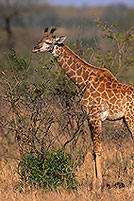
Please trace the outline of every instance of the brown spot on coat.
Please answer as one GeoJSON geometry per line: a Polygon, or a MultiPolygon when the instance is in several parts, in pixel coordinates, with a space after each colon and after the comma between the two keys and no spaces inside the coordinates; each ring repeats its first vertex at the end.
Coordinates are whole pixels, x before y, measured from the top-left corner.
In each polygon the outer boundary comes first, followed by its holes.
{"type": "Polygon", "coordinates": [[[86,106],[88,105],[88,100],[82,100],[82,104],[86,106]]]}
{"type": "Polygon", "coordinates": [[[81,66],[81,64],[79,63],[74,63],[76,64],[76,68],[79,69],[81,66]]]}
{"type": "Polygon", "coordinates": [[[77,70],[77,75],[80,76],[82,72],[82,68],[81,68],[77,70]]]}
{"type": "Polygon", "coordinates": [[[103,92],[105,88],[105,84],[103,83],[101,83],[98,88],[97,90],[100,92],[103,92]]]}
{"type": "Polygon", "coordinates": [[[98,78],[97,77],[93,80],[96,82],[98,82],[98,78]]]}
{"type": "Polygon", "coordinates": [[[122,101],[123,106],[125,104],[127,100],[126,101],[126,97],[124,97],[122,101]]]}
{"type": "Polygon", "coordinates": [[[101,96],[103,99],[108,99],[108,97],[106,93],[107,92],[103,92],[101,96]]]}
{"type": "Polygon", "coordinates": [[[80,77],[78,77],[77,82],[79,83],[83,82],[82,78],[80,77]]]}
{"type": "Polygon", "coordinates": [[[112,85],[112,88],[116,88],[116,84],[114,82],[112,85]]]}
{"type": "Polygon", "coordinates": [[[73,71],[69,71],[67,74],[70,78],[74,76],[75,74],[75,72],[73,71]]]}
{"type": "Polygon", "coordinates": [[[115,88],[114,87],[113,91],[115,94],[119,91],[115,88]]]}
{"type": "Polygon", "coordinates": [[[111,89],[111,82],[106,82],[106,88],[111,89]]]}
{"type": "Polygon", "coordinates": [[[113,90],[107,90],[108,97],[111,98],[114,96],[113,92],[111,91],[113,90]]]}
{"type": "Polygon", "coordinates": [[[100,96],[99,98],[98,96],[96,99],[95,97],[95,102],[98,104],[100,104],[101,100],[100,96]]]}
{"type": "Polygon", "coordinates": [[[96,74],[92,71],[90,74],[90,76],[96,76],[96,74]]]}
{"type": "Polygon", "coordinates": [[[85,82],[88,78],[88,72],[87,71],[83,71],[82,76],[85,82]]]}
{"type": "Polygon", "coordinates": [[[130,103],[132,101],[132,97],[131,96],[127,96],[127,99],[130,103]]]}
{"type": "Polygon", "coordinates": [[[66,63],[65,62],[62,66],[63,69],[66,69],[68,67],[66,63]]]}
{"type": "Polygon", "coordinates": [[[72,58],[70,57],[67,62],[69,66],[72,62],[72,58]]]}
{"type": "Polygon", "coordinates": [[[99,83],[94,81],[93,79],[93,83],[92,81],[94,88],[95,86],[95,89],[98,87],[99,83]]]}
{"type": "Polygon", "coordinates": [[[93,97],[96,98],[96,97],[100,96],[100,92],[99,94],[96,90],[94,93],[93,91],[93,97]]]}
{"type": "Polygon", "coordinates": [[[116,100],[115,95],[114,97],[110,99],[110,101],[113,105],[114,104],[116,100]]]}
{"type": "Polygon", "coordinates": [[[126,90],[125,89],[121,89],[122,94],[125,95],[126,94],[126,90]]]}
{"type": "Polygon", "coordinates": [[[64,62],[63,58],[62,60],[61,58],[60,65],[62,66],[64,62]]]}
{"type": "Polygon", "coordinates": [[[64,69],[66,73],[70,70],[68,66],[66,64],[66,68],[64,69]]]}
{"type": "Polygon", "coordinates": [[[75,71],[76,71],[76,66],[77,65],[73,64],[69,67],[72,69],[75,71]]]}
{"type": "Polygon", "coordinates": [[[89,91],[86,90],[83,96],[84,99],[87,99],[88,98],[90,94],[89,91]]]}
{"type": "Polygon", "coordinates": [[[77,82],[77,78],[76,77],[72,77],[70,78],[74,81],[72,82],[77,82]]]}
{"type": "Polygon", "coordinates": [[[101,82],[104,80],[104,76],[101,76],[99,79],[100,83],[101,82]]]}

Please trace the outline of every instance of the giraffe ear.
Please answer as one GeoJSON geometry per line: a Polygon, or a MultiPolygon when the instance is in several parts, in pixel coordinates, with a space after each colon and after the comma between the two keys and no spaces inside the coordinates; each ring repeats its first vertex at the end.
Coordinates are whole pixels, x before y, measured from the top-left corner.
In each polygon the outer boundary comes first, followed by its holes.
{"type": "Polygon", "coordinates": [[[57,37],[55,41],[56,44],[61,44],[65,41],[66,37],[67,36],[59,36],[61,37],[57,37]]]}

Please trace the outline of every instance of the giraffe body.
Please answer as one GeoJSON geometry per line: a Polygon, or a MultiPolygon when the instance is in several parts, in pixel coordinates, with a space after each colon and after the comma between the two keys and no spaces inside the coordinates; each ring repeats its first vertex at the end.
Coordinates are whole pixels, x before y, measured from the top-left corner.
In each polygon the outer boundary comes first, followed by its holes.
{"type": "Polygon", "coordinates": [[[102,185],[101,162],[101,153],[102,141],[101,137],[102,129],[102,122],[106,120],[106,119],[111,120],[117,120],[123,118],[132,136],[134,137],[134,87],[120,83],[116,79],[111,72],[106,69],[96,67],[86,62],[73,52],[70,48],[63,44],[65,37],[61,36],[56,38],[53,33],[56,29],[52,29],[48,35],[48,30],[46,27],[44,35],[42,39],[34,49],[33,52],[50,52],[53,56],[57,57],[57,61],[61,67],[68,76],[82,91],[83,95],[81,103],[84,109],[90,117],[90,127],[92,136],[93,144],[94,166],[94,185],[99,187],[102,185]]]}

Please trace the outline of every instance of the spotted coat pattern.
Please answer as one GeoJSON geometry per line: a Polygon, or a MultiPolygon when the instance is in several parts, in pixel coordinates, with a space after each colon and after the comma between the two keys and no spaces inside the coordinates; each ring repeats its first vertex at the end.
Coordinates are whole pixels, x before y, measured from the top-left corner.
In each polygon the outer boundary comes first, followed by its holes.
{"type": "Polygon", "coordinates": [[[99,153],[101,150],[101,122],[107,119],[110,120],[115,120],[119,119],[124,118],[132,135],[134,136],[134,87],[120,83],[112,74],[111,72],[106,69],[99,68],[87,63],[83,60],[77,55],[67,46],[63,45],[64,46],[56,46],[52,53],[54,56],[59,55],[58,62],[68,76],[83,92],[83,97],[81,103],[86,112],[90,114],[90,120],[93,133],[94,151],[99,153]]]}

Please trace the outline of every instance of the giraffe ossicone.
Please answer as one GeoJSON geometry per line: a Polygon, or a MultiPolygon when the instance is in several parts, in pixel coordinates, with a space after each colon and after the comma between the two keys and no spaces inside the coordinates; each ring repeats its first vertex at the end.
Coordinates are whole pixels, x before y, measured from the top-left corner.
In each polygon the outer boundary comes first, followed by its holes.
{"type": "Polygon", "coordinates": [[[71,50],[68,46],[64,45],[64,42],[66,38],[65,36],[56,37],[53,33],[57,30],[55,28],[51,29],[49,34],[48,29],[47,27],[44,32],[44,36],[37,45],[33,48],[33,53],[37,53],[50,52],[56,59],[60,66],[72,81],[81,89],[83,93],[83,97],[81,103],[84,109],[88,114],[90,110],[93,115],[89,115],[90,121],[90,127],[92,136],[93,144],[94,166],[94,186],[98,186],[100,188],[102,185],[101,160],[102,136],[101,137],[102,129],[101,124],[105,119],[112,120],[123,119],[128,128],[130,132],[132,137],[134,138],[134,87],[129,85],[122,84],[115,78],[111,72],[106,69],[97,67],[92,65],[88,63],[83,60],[71,50]]]}

